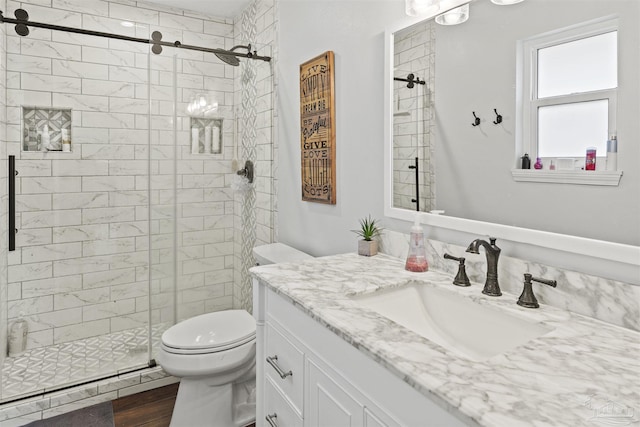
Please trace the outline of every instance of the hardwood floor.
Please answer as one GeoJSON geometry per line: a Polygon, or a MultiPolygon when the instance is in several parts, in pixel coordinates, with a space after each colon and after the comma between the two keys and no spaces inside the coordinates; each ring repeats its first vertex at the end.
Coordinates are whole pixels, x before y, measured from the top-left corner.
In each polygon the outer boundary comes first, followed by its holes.
{"type": "MultiPolygon", "coordinates": [[[[171,385],[124,397],[112,401],[114,416],[114,423],[115,427],[167,427],[169,426],[179,384],[177,383],[171,385]]],[[[255,427],[254,423],[247,427],[255,427]]]]}
{"type": "Polygon", "coordinates": [[[115,427],[167,427],[169,426],[179,384],[177,383],[171,385],[124,397],[112,401],[114,416],[114,423],[115,427]]]}

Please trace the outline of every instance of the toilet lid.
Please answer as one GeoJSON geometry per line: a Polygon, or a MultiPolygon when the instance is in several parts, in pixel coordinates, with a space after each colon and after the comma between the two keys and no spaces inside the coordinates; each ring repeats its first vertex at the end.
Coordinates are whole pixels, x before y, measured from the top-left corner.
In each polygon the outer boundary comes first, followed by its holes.
{"type": "Polygon", "coordinates": [[[243,310],[226,310],[198,316],[185,320],[171,327],[162,334],[162,342],[165,346],[178,349],[192,350],[203,349],[215,349],[221,347],[231,348],[236,344],[240,345],[255,337],[256,327],[254,318],[247,312],[243,310]]]}

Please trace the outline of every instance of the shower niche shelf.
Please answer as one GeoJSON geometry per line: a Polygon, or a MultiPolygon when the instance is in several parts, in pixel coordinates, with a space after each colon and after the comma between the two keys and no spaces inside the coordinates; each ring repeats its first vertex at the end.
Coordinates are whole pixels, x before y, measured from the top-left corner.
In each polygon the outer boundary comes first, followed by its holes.
{"type": "Polygon", "coordinates": [[[219,118],[208,118],[190,117],[191,143],[191,154],[196,155],[221,155],[223,148],[223,119],[219,118]]]}
{"type": "Polygon", "coordinates": [[[25,152],[46,152],[50,151],[63,152],[62,145],[62,131],[65,129],[71,139],[72,115],[72,110],[68,108],[22,106],[23,135],[22,150],[25,152]],[[42,135],[45,130],[45,126],[48,131],[50,140],[48,148],[42,146],[43,140],[42,135]]]}

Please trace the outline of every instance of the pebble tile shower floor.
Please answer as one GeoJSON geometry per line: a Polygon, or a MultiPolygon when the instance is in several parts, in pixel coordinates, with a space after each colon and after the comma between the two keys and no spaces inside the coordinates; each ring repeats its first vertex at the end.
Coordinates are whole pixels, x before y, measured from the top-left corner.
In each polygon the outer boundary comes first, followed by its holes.
{"type": "MultiPolygon", "coordinates": [[[[148,365],[148,329],[142,327],[96,337],[29,350],[15,357],[6,357],[2,369],[2,402],[57,389],[62,387],[86,382],[148,365]]],[[[153,342],[158,343],[162,332],[167,328],[158,326],[153,328],[153,342]]]]}

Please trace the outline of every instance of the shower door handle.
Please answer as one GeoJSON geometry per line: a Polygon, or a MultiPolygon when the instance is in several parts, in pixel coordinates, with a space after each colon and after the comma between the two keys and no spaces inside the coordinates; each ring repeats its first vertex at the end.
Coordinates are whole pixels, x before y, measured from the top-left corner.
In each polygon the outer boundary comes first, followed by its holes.
{"type": "Polygon", "coordinates": [[[9,179],[8,188],[9,219],[8,230],[8,251],[14,251],[17,231],[15,224],[15,178],[17,174],[15,167],[15,155],[8,155],[8,181],[9,179]]]}

